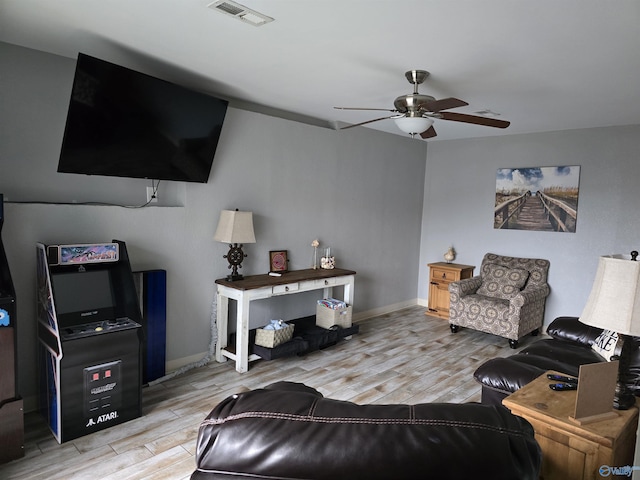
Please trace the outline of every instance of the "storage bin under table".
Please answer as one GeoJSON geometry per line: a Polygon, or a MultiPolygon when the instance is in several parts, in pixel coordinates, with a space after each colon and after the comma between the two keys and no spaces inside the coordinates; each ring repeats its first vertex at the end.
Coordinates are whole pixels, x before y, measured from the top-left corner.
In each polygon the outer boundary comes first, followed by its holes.
{"type": "Polygon", "coordinates": [[[343,328],[351,327],[352,323],[352,306],[348,306],[345,308],[339,308],[333,309],[321,304],[317,304],[316,311],[316,324],[321,327],[326,328],[330,328],[336,325],[343,328]]]}

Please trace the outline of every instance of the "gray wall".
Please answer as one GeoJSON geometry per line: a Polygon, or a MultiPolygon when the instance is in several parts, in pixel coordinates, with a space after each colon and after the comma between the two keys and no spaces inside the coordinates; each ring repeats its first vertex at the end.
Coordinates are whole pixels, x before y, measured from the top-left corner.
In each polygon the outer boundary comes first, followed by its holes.
{"type": "MultiPolygon", "coordinates": [[[[243,274],[267,273],[269,249],[289,249],[292,269],[309,268],[312,256],[311,240],[318,238],[322,245],[331,246],[339,266],[357,270],[354,309],[356,317],[416,303],[426,148],[426,143],[360,128],[340,132],[229,108],[209,184],[161,184],[176,206],[133,209],[112,206],[6,203],[2,235],[18,296],[20,393],[26,397],[35,395],[37,372],[35,314],[35,243],[70,243],[103,242],[115,238],[126,242],[134,270],[157,268],[168,270],[168,362],[175,367],[201,357],[208,349],[215,279],[227,275],[226,246],[212,240],[220,210],[237,208],[254,212],[257,243],[247,246],[243,274]]],[[[59,174],[55,173],[75,64],[72,60],[0,43],[0,134],[0,190],[11,201],[65,202],[89,200],[140,205],[145,201],[147,181],[59,174]]],[[[258,304],[251,319],[254,326],[273,318],[293,318],[315,312],[315,297],[304,295],[258,304]]]]}
{"type": "MultiPolygon", "coordinates": [[[[338,132],[230,108],[208,185],[165,182],[161,185],[161,201],[172,206],[129,209],[112,206],[7,203],[2,234],[18,293],[20,327],[19,366],[21,395],[35,394],[35,243],[101,242],[117,238],[127,242],[134,269],[165,268],[169,273],[168,361],[175,367],[200,358],[207,349],[215,279],[226,275],[225,246],[211,240],[221,208],[253,210],[258,243],[248,246],[243,272],[248,275],[267,271],[269,249],[289,249],[292,269],[306,268],[311,262],[311,242],[315,237],[334,250],[339,265],[357,270],[354,312],[361,317],[418,302],[426,305],[428,293],[427,263],[440,260],[450,244],[458,250],[457,262],[478,265],[486,251],[515,255],[547,258],[551,261],[550,282],[552,292],[547,304],[546,324],[558,315],[579,315],[586,300],[600,254],[638,249],[640,222],[637,159],[640,143],[640,126],[633,126],[435,142],[426,143],[362,128],[338,132]],[[581,165],[581,179],[577,230],[576,234],[493,230],[492,219],[497,167],[581,165]]],[[[0,191],[11,201],[103,201],[133,205],[144,203],[147,181],[58,174],[56,168],[74,67],[73,60],[0,43],[0,191]]],[[[312,313],[314,299],[302,294],[300,299],[260,302],[251,317],[254,325],[272,318],[291,318],[312,313]]]]}
{"type": "Polygon", "coordinates": [[[479,266],[484,254],[490,252],[515,256],[545,258],[551,261],[549,277],[551,292],[547,302],[545,324],[562,315],[580,316],[592,285],[599,255],[613,253],[627,253],[640,247],[640,199],[638,161],[640,146],[640,126],[629,126],[462,140],[430,143],[428,150],[420,262],[419,297],[424,304],[428,296],[428,262],[443,261],[442,256],[450,244],[459,252],[455,262],[479,266]],[[497,169],[505,167],[559,166],[578,164],[581,168],[577,227],[575,233],[561,233],[512,230],[496,230],[492,227],[497,169]]]}

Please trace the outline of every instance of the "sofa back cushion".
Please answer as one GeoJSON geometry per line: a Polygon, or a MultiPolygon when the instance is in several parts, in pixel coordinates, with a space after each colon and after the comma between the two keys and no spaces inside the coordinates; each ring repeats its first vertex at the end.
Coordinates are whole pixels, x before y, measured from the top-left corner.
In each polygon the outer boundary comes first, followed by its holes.
{"type": "Polygon", "coordinates": [[[214,408],[200,426],[196,451],[197,470],[191,475],[191,480],[207,480],[228,478],[333,480],[337,478],[379,480],[397,478],[510,478],[538,480],[540,468],[540,451],[531,426],[526,420],[510,413],[505,407],[474,404],[359,405],[354,403],[324,398],[320,393],[302,384],[279,382],[266,388],[233,395],[214,408]]]}
{"type": "Polygon", "coordinates": [[[525,285],[529,276],[529,271],[518,268],[511,268],[501,265],[488,263],[483,265],[481,273],[482,283],[477,292],[478,294],[501,299],[511,299],[521,291],[525,285]]]}

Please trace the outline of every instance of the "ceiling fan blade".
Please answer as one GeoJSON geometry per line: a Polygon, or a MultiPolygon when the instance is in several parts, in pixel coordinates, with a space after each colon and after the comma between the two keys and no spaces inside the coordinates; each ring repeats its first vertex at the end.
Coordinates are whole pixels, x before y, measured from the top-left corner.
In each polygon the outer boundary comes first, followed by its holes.
{"type": "Polygon", "coordinates": [[[382,117],[370,120],[355,124],[350,125],[343,127],[340,128],[340,130],[356,127],[375,122],[382,120],[389,119],[395,117],[395,115],[391,115],[393,116],[382,117]]]}
{"type": "Polygon", "coordinates": [[[332,107],[335,109],[348,110],[353,110],[374,111],[383,111],[394,112],[398,112],[398,110],[394,109],[371,108],[365,108],[367,107],[362,108],[356,107],[334,107],[336,106],[332,107]]]}
{"type": "Polygon", "coordinates": [[[448,98],[427,102],[420,107],[426,108],[429,112],[440,112],[440,111],[459,107],[466,106],[469,104],[462,100],[455,98],[452,97],[448,98]]]}
{"type": "Polygon", "coordinates": [[[432,124],[428,129],[421,133],[420,136],[422,139],[426,139],[431,138],[436,136],[437,134],[432,124]]]}
{"type": "Polygon", "coordinates": [[[501,120],[493,118],[484,117],[465,114],[452,112],[440,112],[438,115],[440,119],[447,120],[467,123],[500,128],[506,128],[510,125],[510,121],[501,120]]]}

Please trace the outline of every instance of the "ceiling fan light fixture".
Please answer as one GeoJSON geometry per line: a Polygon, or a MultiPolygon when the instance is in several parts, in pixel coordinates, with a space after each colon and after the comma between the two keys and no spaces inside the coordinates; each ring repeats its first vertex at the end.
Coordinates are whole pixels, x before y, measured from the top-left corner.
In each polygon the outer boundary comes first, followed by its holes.
{"type": "Polygon", "coordinates": [[[397,126],[400,130],[408,134],[412,135],[419,134],[427,130],[433,123],[433,119],[426,117],[409,117],[406,116],[394,119],[397,126]]]}

